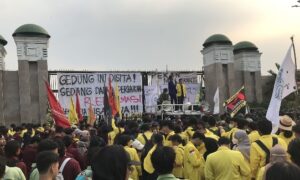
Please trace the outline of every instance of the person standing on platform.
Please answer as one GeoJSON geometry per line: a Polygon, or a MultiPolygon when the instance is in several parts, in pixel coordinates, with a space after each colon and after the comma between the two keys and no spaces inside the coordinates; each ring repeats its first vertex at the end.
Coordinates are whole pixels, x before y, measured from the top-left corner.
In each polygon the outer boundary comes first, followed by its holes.
{"type": "MultiPolygon", "coordinates": [[[[186,88],[185,83],[184,85],[182,79],[179,79],[179,83],[176,85],[177,95],[177,103],[179,104],[183,104],[185,98],[187,93],[186,90],[186,88]]],[[[180,108],[182,111],[182,106],[180,108]]]]}
{"type": "Polygon", "coordinates": [[[176,86],[173,80],[173,76],[171,75],[170,74],[169,79],[168,85],[169,95],[171,100],[171,104],[177,104],[177,100],[176,95],[177,93],[176,86]]]}

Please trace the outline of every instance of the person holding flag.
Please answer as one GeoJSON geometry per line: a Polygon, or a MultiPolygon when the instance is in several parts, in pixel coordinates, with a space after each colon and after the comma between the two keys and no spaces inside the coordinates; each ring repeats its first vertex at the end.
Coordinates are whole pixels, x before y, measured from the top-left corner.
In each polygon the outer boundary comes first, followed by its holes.
{"type": "Polygon", "coordinates": [[[74,103],[73,98],[71,95],[70,102],[70,107],[68,116],[69,120],[72,125],[80,123],[78,121],[78,118],[74,103]]]}
{"type": "Polygon", "coordinates": [[[83,116],[81,112],[81,108],[80,103],[79,95],[80,94],[76,93],[76,111],[79,122],[83,121],[83,116]]]}
{"type": "Polygon", "coordinates": [[[113,118],[114,118],[117,113],[117,109],[115,97],[114,90],[112,86],[112,81],[110,77],[109,78],[108,96],[109,104],[111,110],[111,114],[113,118]]]}
{"type": "Polygon", "coordinates": [[[87,123],[92,126],[93,126],[96,120],[96,115],[94,113],[93,106],[92,108],[92,103],[90,102],[88,110],[88,119],[87,123]]]}
{"type": "Polygon", "coordinates": [[[114,92],[115,96],[115,101],[116,109],[120,119],[122,119],[121,105],[120,102],[120,94],[118,85],[116,82],[115,89],[115,94],[114,92]]]}

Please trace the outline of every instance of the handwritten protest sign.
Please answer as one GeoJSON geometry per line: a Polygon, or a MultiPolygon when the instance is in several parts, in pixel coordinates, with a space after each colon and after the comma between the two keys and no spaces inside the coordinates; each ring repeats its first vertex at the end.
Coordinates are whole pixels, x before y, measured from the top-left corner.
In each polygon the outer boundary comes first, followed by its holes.
{"type": "Polygon", "coordinates": [[[58,77],[58,97],[61,104],[66,114],[67,114],[69,110],[70,98],[72,95],[74,100],[77,92],[80,100],[81,109],[83,116],[87,116],[88,108],[91,102],[93,108],[96,115],[103,115],[103,106],[104,86],[108,87],[109,77],[111,78],[113,87],[114,87],[118,84],[119,89],[121,109],[123,114],[128,115],[143,112],[142,91],[142,77],[140,73],[59,73],[57,77],[58,77]]]}

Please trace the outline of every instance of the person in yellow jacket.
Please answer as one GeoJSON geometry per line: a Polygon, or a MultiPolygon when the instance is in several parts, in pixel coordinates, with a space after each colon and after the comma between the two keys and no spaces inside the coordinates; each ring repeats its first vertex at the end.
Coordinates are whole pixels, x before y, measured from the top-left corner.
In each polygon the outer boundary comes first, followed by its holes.
{"type": "Polygon", "coordinates": [[[183,145],[187,144],[188,140],[188,138],[185,132],[182,131],[182,126],[178,125],[175,125],[174,130],[175,134],[176,134],[180,136],[182,140],[182,143],[183,145]]]}
{"type": "Polygon", "coordinates": [[[146,123],[142,125],[141,128],[141,129],[143,132],[138,134],[137,139],[140,142],[144,145],[147,144],[145,143],[151,140],[151,137],[153,134],[150,129],[150,125],[146,123]]]}
{"type": "Polygon", "coordinates": [[[229,139],[225,137],[221,137],[218,142],[219,146],[218,150],[207,157],[205,167],[205,179],[208,180],[240,180],[250,175],[250,168],[247,164],[242,154],[238,151],[230,150],[229,148],[231,143],[229,139]]]}
{"type": "Polygon", "coordinates": [[[172,174],[172,170],[175,162],[175,156],[176,156],[173,148],[165,146],[158,148],[153,154],[151,159],[158,175],[157,179],[155,180],[179,180],[172,174]]]}
{"type": "Polygon", "coordinates": [[[176,154],[174,167],[172,172],[175,177],[183,179],[182,178],[184,177],[183,173],[184,153],[184,148],[182,144],[182,140],[183,141],[180,135],[176,134],[172,136],[171,135],[170,139],[172,143],[173,148],[176,154]]]}
{"type": "Polygon", "coordinates": [[[123,133],[124,132],[124,128],[122,127],[117,127],[115,123],[115,119],[112,119],[111,126],[112,124],[112,132],[111,130],[108,134],[108,145],[110,145],[114,144],[115,137],[119,134],[123,133]]]}
{"type": "Polygon", "coordinates": [[[240,130],[244,130],[246,127],[247,122],[244,118],[240,117],[235,117],[230,120],[230,126],[232,129],[230,131],[226,132],[221,128],[221,136],[230,139],[231,142],[234,136],[236,131],[240,130]]]}
{"type": "Polygon", "coordinates": [[[165,121],[162,121],[160,126],[161,128],[160,130],[163,135],[164,133],[164,143],[163,141],[164,146],[167,146],[172,147],[172,144],[170,140],[169,141],[170,136],[174,135],[176,133],[173,130],[173,128],[174,126],[172,121],[168,120],[163,120],[165,121]]]}
{"type": "Polygon", "coordinates": [[[258,126],[258,130],[261,136],[258,140],[252,143],[250,149],[250,161],[251,173],[251,177],[254,178],[256,177],[259,169],[269,163],[270,151],[270,149],[276,145],[277,144],[281,145],[284,150],[287,150],[287,146],[285,142],[280,138],[275,137],[271,135],[272,129],[272,123],[269,121],[265,119],[266,120],[262,120],[258,121],[257,126],[258,126]]]}
{"type": "MultiPolygon", "coordinates": [[[[198,132],[202,133],[207,138],[211,138],[217,141],[218,141],[219,137],[212,132],[205,128],[205,124],[204,121],[200,120],[197,122],[197,126],[196,127],[198,132]]],[[[206,149],[204,143],[201,143],[201,144],[197,146],[197,148],[200,154],[204,154],[206,151],[206,149]]]]}
{"type": "Polygon", "coordinates": [[[284,116],[280,116],[279,130],[277,131],[279,132],[278,137],[279,137],[285,141],[288,146],[290,142],[294,139],[295,139],[295,136],[292,130],[292,128],[295,124],[295,123],[289,116],[285,115],[284,116]]]}
{"type": "MultiPolygon", "coordinates": [[[[157,178],[155,172],[155,170],[152,163],[151,158],[152,155],[155,150],[159,147],[163,146],[163,136],[160,134],[153,134],[151,140],[153,144],[153,146],[149,151],[146,156],[143,162],[143,167],[145,172],[149,175],[146,176],[151,179],[155,179],[157,178]]],[[[143,175],[144,177],[144,174],[143,175]]]]}
{"type": "Polygon", "coordinates": [[[177,95],[176,93],[177,99],[177,103],[179,104],[183,104],[185,98],[187,94],[185,83],[184,85],[182,79],[179,79],[179,83],[176,85],[177,95]]]}
{"type": "Polygon", "coordinates": [[[129,154],[130,160],[132,164],[130,167],[131,171],[130,174],[130,178],[132,178],[134,180],[139,180],[139,178],[142,174],[141,165],[140,159],[137,153],[137,151],[136,149],[131,147],[131,145],[132,141],[130,136],[129,135],[121,134],[118,139],[118,143],[124,147],[125,151],[129,154]]]}
{"type": "Polygon", "coordinates": [[[203,157],[199,152],[196,147],[203,143],[202,141],[205,137],[204,135],[199,132],[195,132],[190,142],[188,142],[184,149],[184,177],[185,179],[194,180],[204,179],[203,176],[203,171],[204,161],[203,157]]]}
{"type": "Polygon", "coordinates": [[[192,137],[194,133],[194,130],[197,124],[197,119],[195,118],[190,118],[188,121],[188,126],[185,130],[184,132],[187,137],[188,142],[192,137]]]}
{"type": "Polygon", "coordinates": [[[9,129],[8,130],[7,135],[11,137],[14,136],[15,132],[16,134],[15,128],[16,130],[16,125],[15,124],[11,124],[9,129]]]}
{"type": "Polygon", "coordinates": [[[258,131],[257,130],[257,126],[256,122],[250,122],[248,125],[248,130],[249,128],[250,132],[248,135],[250,143],[251,144],[255,141],[259,139],[260,135],[258,131]]]}
{"type": "Polygon", "coordinates": [[[192,137],[194,133],[194,128],[192,126],[189,126],[185,129],[184,133],[186,136],[187,137],[187,141],[189,141],[192,137]]]}

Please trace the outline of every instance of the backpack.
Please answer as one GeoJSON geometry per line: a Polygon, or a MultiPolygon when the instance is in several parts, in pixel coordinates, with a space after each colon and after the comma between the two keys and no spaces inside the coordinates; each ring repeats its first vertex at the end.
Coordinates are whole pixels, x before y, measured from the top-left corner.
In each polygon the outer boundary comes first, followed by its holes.
{"type": "Polygon", "coordinates": [[[92,170],[91,169],[87,169],[81,172],[80,173],[76,178],[75,180],[92,180],[92,170]]]}
{"type": "MultiPolygon", "coordinates": [[[[256,141],[255,141],[258,145],[266,154],[266,163],[267,165],[270,161],[270,151],[262,141],[258,140],[256,141]]],[[[272,143],[272,147],[273,147],[278,144],[278,139],[274,137],[272,137],[273,142],[272,143]]]]}
{"type": "Polygon", "coordinates": [[[145,141],[145,144],[149,141],[144,133],[142,135],[145,141]]]}
{"type": "Polygon", "coordinates": [[[64,180],[63,174],[62,173],[64,169],[65,166],[70,159],[71,161],[71,158],[66,158],[61,165],[61,168],[60,166],[59,171],[56,177],[56,180],[64,180]]]}

